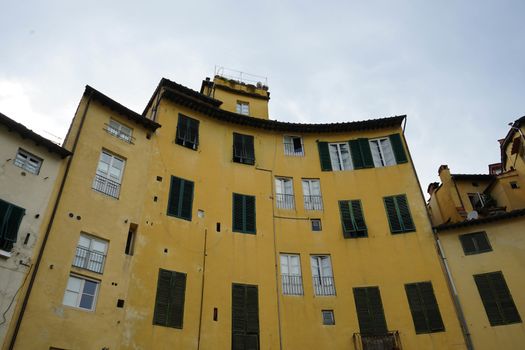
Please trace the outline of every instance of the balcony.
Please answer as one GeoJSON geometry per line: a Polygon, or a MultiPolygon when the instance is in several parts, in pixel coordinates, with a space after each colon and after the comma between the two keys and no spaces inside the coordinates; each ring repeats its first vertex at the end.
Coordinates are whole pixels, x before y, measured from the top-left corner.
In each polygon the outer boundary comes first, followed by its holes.
{"type": "Polygon", "coordinates": [[[277,208],[286,209],[294,209],[295,207],[294,195],[290,194],[276,193],[276,204],[277,208]]]}
{"type": "Polygon", "coordinates": [[[402,349],[398,330],[382,334],[374,334],[354,333],[353,338],[355,350],[400,350],[402,349]]]}
{"type": "Polygon", "coordinates": [[[119,198],[120,187],[120,183],[116,182],[96,173],[93,183],[92,188],[97,191],[117,199],[119,198]]]}
{"type": "Polygon", "coordinates": [[[323,210],[323,206],[322,197],[321,195],[304,195],[304,206],[306,210],[316,210],[320,211],[323,210]]]}
{"type": "Polygon", "coordinates": [[[313,281],[314,291],[316,296],[329,296],[336,295],[334,279],[332,276],[327,276],[323,277],[319,276],[315,276],[313,277],[313,281]]]}
{"type": "Polygon", "coordinates": [[[282,284],[282,290],[284,295],[303,295],[303,289],[302,276],[297,275],[293,275],[283,274],[282,276],[281,274],[282,284]]]}
{"type": "Polygon", "coordinates": [[[102,253],[87,249],[86,247],[77,246],[76,253],[73,263],[73,266],[81,268],[98,273],[102,273],[104,266],[105,259],[105,255],[102,253]]]}

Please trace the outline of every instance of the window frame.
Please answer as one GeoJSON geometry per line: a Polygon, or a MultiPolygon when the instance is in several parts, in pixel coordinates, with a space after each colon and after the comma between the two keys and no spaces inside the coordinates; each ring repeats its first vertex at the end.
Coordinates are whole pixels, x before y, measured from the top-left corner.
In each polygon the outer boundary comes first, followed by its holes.
{"type": "Polygon", "coordinates": [[[303,205],[305,210],[316,211],[323,211],[323,207],[322,192],[320,183],[320,179],[316,179],[302,178],[301,182],[303,194],[303,205]],[[318,194],[312,194],[314,187],[312,187],[312,183],[318,183],[318,194]],[[309,194],[305,194],[305,183],[307,183],[307,186],[309,194]],[[313,197],[318,197],[319,199],[318,203],[312,200],[313,197]],[[307,199],[308,196],[308,201],[307,199]]]}
{"type": "Polygon", "coordinates": [[[314,232],[318,232],[322,231],[322,220],[318,218],[314,218],[316,219],[310,219],[311,225],[311,230],[314,232]],[[318,222],[318,229],[316,229],[316,224],[314,224],[314,222],[318,222]]]}
{"type": "Polygon", "coordinates": [[[32,174],[37,175],[39,174],[43,163],[43,159],[29,152],[22,148],[18,148],[15,158],[13,160],[13,164],[18,167],[23,169],[32,174]],[[31,162],[37,163],[32,165],[31,162]],[[22,160],[19,156],[23,157],[22,160]]]}
{"type": "Polygon", "coordinates": [[[94,179],[92,185],[92,189],[98,192],[113,198],[119,199],[123,178],[123,174],[125,169],[126,163],[126,159],[115,154],[105,149],[102,149],[98,160],[94,179]],[[118,178],[112,177],[111,172],[111,168],[119,170],[119,174],[118,178]],[[100,168],[100,163],[107,164],[107,172],[103,172],[100,168]],[[114,166],[116,160],[122,162],[122,169],[119,169],[114,166]],[[108,163],[103,162],[103,155],[110,156],[110,162],[108,163]]]}
{"type": "Polygon", "coordinates": [[[491,244],[485,231],[479,231],[477,232],[468,233],[459,235],[460,244],[461,244],[463,251],[465,255],[474,255],[493,251],[491,244]],[[487,246],[485,249],[479,247],[478,237],[482,237],[483,238],[487,246]],[[469,249],[468,243],[472,243],[473,247],[473,250],[469,249]]]}
{"type": "Polygon", "coordinates": [[[255,139],[253,135],[242,134],[235,132],[233,134],[233,151],[232,162],[249,165],[254,165],[256,157],[255,156],[255,147],[254,143],[255,139]],[[241,146],[239,150],[237,146],[241,146]]]}
{"type": "Polygon", "coordinates": [[[284,135],[283,137],[284,155],[289,156],[297,156],[301,157],[305,155],[304,150],[304,146],[303,139],[301,136],[289,135],[284,135]],[[295,139],[299,139],[301,147],[300,146],[300,151],[296,151],[296,149],[294,140],[297,140],[295,139]]]}
{"type": "Polygon", "coordinates": [[[328,254],[311,254],[310,257],[310,262],[314,292],[315,296],[335,296],[336,294],[335,281],[333,269],[333,266],[331,262],[331,256],[328,254]],[[328,261],[328,266],[322,266],[324,261],[328,261]],[[329,274],[325,274],[325,268],[331,272],[329,274]],[[314,269],[314,261],[316,261],[317,269],[314,269]],[[316,278],[318,278],[318,283],[316,283],[316,278]]]}
{"type": "Polygon", "coordinates": [[[193,206],[193,202],[195,194],[195,184],[193,181],[185,179],[172,175],[170,179],[170,186],[168,196],[168,200],[166,212],[166,215],[189,221],[192,221],[193,206]],[[176,181],[180,182],[179,183],[178,188],[179,192],[176,194],[176,181]],[[189,210],[189,215],[184,215],[184,210],[189,210]],[[173,203],[178,197],[178,201],[174,206],[173,203]],[[189,190],[189,195],[187,190],[188,186],[192,189],[189,190]],[[185,207],[185,204],[190,206],[189,208],[185,207]]]}
{"type": "Polygon", "coordinates": [[[354,169],[350,145],[348,142],[328,142],[328,151],[332,167],[332,171],[339,171],[354,170],[354,169]],[[345,164],[342,154],[342,146],[344,146],[347,150],[348,157],[347,160],[348,164],[345,164]],[[334,159],[332,151],[334,145],[336,149],[337,159],[334,159]],[[337,168],[333,166],[337,164],[337,168]]]}
{"type": "Polygon", "coordinates": [[[389,137],[380,137],[378,138],[374,138],[368,140],[373,161],[375,168],[397,165],[397,163],[392,145],[389,137]],[[374,158],[374,150],[377,151],[379,159],[374,158]],[[386,158],[386,152],[390,151],[391,155],[389,159],[386,158]],[[382,141],[386,141],[386,145],[384,148],[382,141]]]}
{"type": "Polygon", "coordinates": [[[200,121],[194,118],[179,113],[176,131],[175,143],[184,147],[194,150],[198,150],[199,140],[199,135],[200,121]],[[192,128],[195,132],[195,138],[193,141],[189,139],[189,135],[191,135],[192,128]]]}
{"type": "Polygon", "coordinates": [[[256,234],[256,200],[256,196],[236,193],[232,193],[232,232],[235,232],[247,234],[256,234]],[[253,231],[248,226],[248,205],[247,200],[253,198],[253,231]],[[235,202],[237,197],[241,201],[240,206],[242,213],[240,213],[242,217],[240,219],[242,228],[236,227],[236,205],[240,204],[235,202]]]}
{"type": "Polygon", "coordinates": [[[128,143],[133,144],[133,129],[126,125],[120,122],[115,119],[110,117],[110,119],[108,123],[106,128],[106,132],[115,137],[128,143]],[[122,130],[125,129],[129,130],[129,134],[128,134],[122,130]],[[113,123],[117,124],[116,126],[111,124],[113,123]]]}
{"type": "Polygon", "coordinates": [[[109,241],[81,232],[79,236],[79,239],[77,243],[75,256],[73,260],[72,266],[81,269],[97,273],[102,275],[104,270],[109,246],[109,241]],[[93,249],[94,243],[98,243],[104,245],[104,250],[103,252],[93,249]],[[82,239],[89,240],[89,246],[85,247],[80,245],[82,239]],[[93,262],[92,257],[94,255],[101,255],[101,261],[97,261],[93,262]],[[86,251],[84,256],[79,256],[79,251],[83,251],[82,250],[86,251]],[[89,266],[95,265],[100,264],[100,268],[98,269],[89,266]]]}
{"type": "Polygon", "coordinates": [[[287,177],[275,176],[274,181],[275,185],[276,207],[280,209],[287,209],[291,210],[295,209],[295,201],[293,183],[293,178],[287,177]],[[284,192],[278,192],[279,186],[284,192]],[[288,190],[286,184],[288,183],[288,190]],[[280,183],[280,185],[277,184],[280,183]]]}
{"type": "Polygon", "coordinates": [[[25,215],[26,211],[25,209],[10,202],[0,199],[0,210],[4,211],[2,216],[0,218],[0,250],[5,252],[10,253],[14,245],[17,241],[21,223],[25,215]]]}
{"type": "Polygon", "coordinates": [[[304,289],[302,277],[302,270],[301,263],[300,254],[284,253],[280,253],[279,256],[280,269],[281,281],[281,286],[283,295],[304,295],[304,289]],[[292,268],[292,258],[297,258],[298,267],[298,273],[291,272],[292,268]],[[286,260],[286,266],[287,272],[285,275],[283,264],[283,258],[287,259],[286,260]],[[292,279],[291,283],[286,279],[292,279]],[[298,282],[293,283],[294,279],[298,282]]]}
{"type": "Polygon", "coordinates": [[[237,100],[236,103],[236,113],[239,114],[249,116],[250,114],[250,103],[246,101],[237,100]]]}
{"type": "Polygon", "coordinates": [[[326,309],[328,310],[321,310],[322,316],[322,320],[323,320],[322,324],[328,326],[335,325],[335,318],[334,311],[330,309],[331,310],[326,309]],[[328,318],[330,319],[328,319],[324,316],[326,315],[330,316],[328,318]]]}
{"type": "Polygon", "coordinates": [[[96,308],[100,286],[101,285],[100,281],[82,276],[70,272],[66,285],[62,302],[62,305],[70,307],[81,310],[94,312],[96,308]],[[71,278],[76,279],[81,281],[80,290],[78,291],[68,290],[68,285],[71,278]],[[90,308],[85,308],[80,306],[84,294],[94,297],[93,298],[90,308]],[[78,295],[75,301],[75,305],[67,304],[65,303],[66,295],[68,291],[72,293],[77,293],[78,295]],[[84,292],[85,284],[86,280],[95,284],[95,290],[94,294],[88,294],[84,292]]]}

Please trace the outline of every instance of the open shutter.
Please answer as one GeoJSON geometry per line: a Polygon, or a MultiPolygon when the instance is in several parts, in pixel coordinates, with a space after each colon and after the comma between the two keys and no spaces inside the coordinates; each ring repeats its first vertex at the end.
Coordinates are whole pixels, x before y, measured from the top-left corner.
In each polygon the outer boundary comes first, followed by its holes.
{"type": "Polygon", "coordinates": [[[184,116],[180,114],[179,113],[177,127],[176,143],[182,145],[186,139],[187,135],[186,136],[187,130],[187,125],[188,119],[184,116]]]}
{"type": "Polygon", "coordinates": [[[327,142],[318,142],[318,147],[320,160],[321,168],[322,171],[332,171],[332,168],[330,156],[327,142]]]}
{"type": "Polygon", "coordinates": [[[423,305],[426,312],[426,316],[427,318],[429,331],[432,332],[443,331],[444,327],[443,322],[441,317],[436,299],[433,290],[431,282],[423,282],[417,284],[423,305]]]}
{"type": "Polygon", "coordinates": [[[378,287],[367,287],[368,306],[373,319],[373,334],[387,334],[387,327],[379,289],[378,287]]]}
{"type": "Polygon", "coordinates": [[[239,162],[240,162],[243,157],[243,152],[242,154],[243,146],[243,142],[242,135],[235,133],[233,133],[233,160],[239,162]]]}
{"type": "Polygon", "coordinates": [[[404,163],[408,162],[407,156],[404,149],[400,134],[394,134],[389,136],[390,142],[392,146],[394,154],[397,164],[404,163]]]}
{"type": "Polygon", "coordinates": [[[500,309],[504,320],[506,324],[511,323],[521,322],[520,316],[513,301],[512,297],[505,281],[502,272],[488,274],[494,292],[498,297],[500,309]]]}
{"type": "Polygon", "coordinates": [[[468,235],[463,235],[459,236],[461,244],[465,254],[471,254],[476,252],[476,246],[474,242],[474,237],[470,234],[466,234],[468,235]]]}
{"type": "Polygon", "coordinates": [[[244,222],[245,226],[243,231],[251,233],[255,233],[256,231],[256,213],[255,200],[255,196],[244,196],[244,222]]]}
{"type": "Polygon", "coordinates": [[[350,149],[352,157],[353,165],[355,169],[375,167],[374,166],[372,155],[370,148],[369,142],[367,138],[361,138],[349,141],[350,149]]]}
{"type": "Polygon", "coordinates": [[[396,206],[395,202],[394,197],[385,197],[384,200],[385,207],[390,227],[392,233],[396,233],[403,232],[403,231],[400,220],[397,214],[396,206]]]}
{"type": "Polygon", "coordinates": [[[243,230],[243,213],[244,209],[243,202],[243,195],[233,193],[233,202],[232,206],[233,218],[232,222],[233,230],[238,232],[242,232],[243,230]]]}
{"type": "Polygon", "coordinates": [[[406,195],[397,195],[399,196],[395,196],[395,201],[397,202],[397,206],[399,211],[399,215],[402,222],[403,231],[406,232],[415,230],[415,228],[410,212],[407,201],[406,195]]]}
{"type": "Polygon", "coordinates": [[[10,205],[9,203],[2,200],[0,200],[0,239],[4,239],[5,235],[6,236],[9,218],[9,211],[10,205]]]}
{"type": "Polygon", "coordinates": [[[170,291],[170,307],[168,319],[168,326],[183,329],[183,320],[184,308],[185,296],[186,278],[186,274],[177,272],[172,272],[170,291]]]}
{"type": "Polygon", "coordinates": [[[429,332],[426,316],[424,310],[423,302],[420,295],[417,283],[405,285],[405,288],[409,304],[410,309],[414,324],[416,334],[425,333],[429,332]]]}
{"type": "Polygon", "coordinates": [[[352,200],[350,201],[339,201],[339,204],[343,229],[343,234],[345,238],[349,238],[362,237],[366,236],[367,232],[367,228],[364,219],[360,200],[352,200]]]}
{"type": "Polygon", "coordinates": [[[193,150],[194,149],[198,149],[197,148],[199,141],[199,136],[198,132],[199,128],[199,121],[197,120],[188,118],[188,135],[187,139],[192,145],[193,150]]]}
{"type": "Polygon", "coordinates": [[[180,198],[181,191],[182,179],[172,176],[171,179],[170,189],[170,193],[168,201],[168,207],[167,214],[170,215],[174,216],[178,215],[178,210],[180,198]]]}
{"type": "Polygon", "coordinates": [[[344,238],[352,238],[351,232],[355,231],[354,224],[353,226],[352,218],[349,205],[350,201],[339,201],[339,205],[340,211],[343,230],[343,234],[344,238]]]}
{"type": "Polygon", "coordinates": [[[488,318],[491,325],[494,326],[498,325],[505,324],[503,316],[500,312],[497,301],[496,296],[493,291],[491,286],[491,282],[489,278],[490,274],[483,274],[481,275],[475,275],[474,278],[488,318]]]}
{"type": "Polygon", "coordinates": [[[194,187],[193,181],[183,180],[183,192],[181,197],[180,214],[181,217],[191,221],[192,217],[192,207],[194,187]]]}
{"type": "Polygon", "coordinates": [[[373,321],[370,315],[367,301],[366,288],[354,288],[353,290],[357,313],[360,332],[364,334],[371,334],[373,327],[373,321]]]}
{"type": "Polygon", "coordinates": [[[379,335],[387,333],[387,328],[379,290],[379,287],[364,287],[360,288],[353,288],[360,329],[360,332],[364,334],[375,334],[379,335]]]}
{"type": "Polygon", "coordinates": [[[367,231],[366,223],[365,223],[362,209],[361,202],[358,200],[352,200],[351,203],[351,207],[354,221],[354,225],[356,230],[358,234],[365,235],[366,235],[367,231]]]}
{"type": "Polygon", "coordinates": [[[246,161],[243,163],[250,164],[255,164],[254,143],[254,137],[250,135],[243,135],[244,141],[244,145],[246,157],[246,161]]]}
{"type": "Polygon", "coordinates": [[[11,249],[13,244],[16,242],[18,234],[19,227],[22,219],[25,214],[25,209],[19,207],[11,204],[10,208],[10,212],[7,224],[7,229],[4,238],[8,243],[6,248],[11,249]]]}
{"type": "Polygon", "coordinates": [[[168,324],[168,315],[170,303],[171,272],[163,269],[159,269],[156,298],[155,305],[154,313],[153,324],[165,326],[169,325],[168,324]]]}

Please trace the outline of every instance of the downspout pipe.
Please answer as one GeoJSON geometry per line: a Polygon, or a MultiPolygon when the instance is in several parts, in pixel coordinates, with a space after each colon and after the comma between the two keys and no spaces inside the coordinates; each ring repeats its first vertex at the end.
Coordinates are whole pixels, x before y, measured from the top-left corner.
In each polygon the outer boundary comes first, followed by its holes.
{"type": "Polygon", "coordinates": [[[27,307],[28,302],[38,271],[42,258],[56,215],[58,207],[60,202],[67,178],[76,149],[81,131],[83,127],[87,112],[91,102],[93,93],[90,92],[87,103],[82,115],[78,131],[75,137],[74,143],[71,151],[72,155],[69,157],[56,199],[54,204],[49,223],[48,224],[43,239],[42,244],[39,250],[32,274],[29,282],[27,291],[26,291],[20,311],[17,317],[15,328],[8,348],[9,350],[13,350],[15,345],[18,333],[20,329],[23,317],[27,307]]]}

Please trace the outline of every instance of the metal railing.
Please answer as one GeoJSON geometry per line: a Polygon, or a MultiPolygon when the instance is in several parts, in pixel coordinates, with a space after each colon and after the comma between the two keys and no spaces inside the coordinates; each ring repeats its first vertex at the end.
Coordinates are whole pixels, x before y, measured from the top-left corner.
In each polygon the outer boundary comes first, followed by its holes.
{"type": "Polygon", "coordinates": [[[295,207],[294,195],[290,194],[276,193],[276,204],[277,208],[286,209],[294,209],[295,207]]]}
{"type": "Polygon", "coordinates": [[[131,144],[135,144],[134,143],[135,138],[129,134],[125,133],[109,124],[103,124],[105,125],[105,129],[104,130],[110,134],[122,140],[131,144]]]}
{"type": "Polygon", "coordinates": [[[78,246],[77,245],[76,254],[73,262],[73,266],[99,273],[102,273],[104,266],[105,259],[105,255],[102,253],[90,250],[84,247],[78,246]]]}
{"type": "Polygon", "coordinates": [[[323,210],[323,206],[322,197],[321,195],[304,195],[304,206],[306,210],[323,210]]]}
{"type": "Polygon", "coordinates": [[[354,345],[356,350],[401,350],[402,348],[400,339],[398,331],[393,331],[382,334],[374,334],[354,333],[353,337],[354,345]]]}
{"type": "Polygon", "coordinates": [[[97,191],[118,199],[120,191],[120,183],[116,182],[98,174],[96,174],[94,179],[92,188],[97,191]]]}
{"type": "Polygon", "coordinates": [[[284,142],[284,151],[285,155],[298,156],[303,156],[304,154],[303,148],[297,149],[295,148],[293,142],[284,142]]]}
{"type": "Polygon", "coordinates": [[[315,295],[322,296],[336,295],[334,279],[333,276],[328,276],[324,277],[318,276],[313,276],[313,283],[315,295]]]}
{"type": "Polygon", "coordinates": [[[282,286],[283,294],[288,295],[303,295],[303,289],[302,276],[298,275],[294,275],[282,274],[281,276],[282,282],[282,286]]]}

